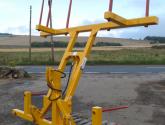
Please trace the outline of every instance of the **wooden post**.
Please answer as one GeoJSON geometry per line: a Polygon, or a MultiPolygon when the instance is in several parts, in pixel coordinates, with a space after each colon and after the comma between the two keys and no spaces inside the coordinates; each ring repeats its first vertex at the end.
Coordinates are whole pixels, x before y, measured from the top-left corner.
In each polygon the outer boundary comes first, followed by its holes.
{"type": "Polygon", "coordinates": [[[32,18],[32,6],[30,6],[30,17],[29,30],[29,60],[31,63],[31,28],[32,30],[31,25],[32,20],[31,22],[32,18]]]}

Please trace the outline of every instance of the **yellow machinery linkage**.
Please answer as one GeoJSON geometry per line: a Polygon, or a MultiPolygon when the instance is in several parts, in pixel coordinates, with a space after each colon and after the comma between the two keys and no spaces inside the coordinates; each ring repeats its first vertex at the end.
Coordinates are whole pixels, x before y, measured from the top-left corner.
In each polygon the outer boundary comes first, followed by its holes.
{"type": "MultiPolygon", "coordinates": [[[[158,24],[158,18],[153,16],[151,18],[150,16],[142,18],[132,19],[126,19],[110,11],[107,12],[105,12],[104,18],[108,20],[108,22],[103,23],[77,27],[60,29],[54,29],[47,27],[49,26],[37,25],[36,28],[37,30],[41,31],[41,36],[47,36],[51,34],[56,35],[69,34],[70,40],[64,54],[60,64],[57,70],[55,70],[51,67],[47,68],[46,75],[47,82],[49,89],[47,95],[43,95],[43,106],[40,110],[32,104],[31,99],[32,93],[27,90],[24,94],[24,111],[16,109],[13,109],[13,114],[19,117],[29,121],[33,122],[38,125],[77,125],[72,115],[72,97],[73,97],[81,75],[85,66],[88,57],[91,51],[92,46],[95,40],[98,31],[103,30],[107,30],[123,28],[141,26],[155,25],[158,24]],[[66,65],[69,60],[72,60],[73,64],[73,68],[71,74],[68,87],[64,96],[62,94],[62,74],[66,67],[66,65]],[[90,35],[86,43],[86,45],[83,51],[74,52],[72,51],[79,33],[83,32],[90,32],[90,35]],[[46,119],[45,116],[49,109],[51,109],[51,120],[46,119]]],[[[93,107],[92,112],[92,118],[91,125],[102,125],[102,107],[93,107]]]]}

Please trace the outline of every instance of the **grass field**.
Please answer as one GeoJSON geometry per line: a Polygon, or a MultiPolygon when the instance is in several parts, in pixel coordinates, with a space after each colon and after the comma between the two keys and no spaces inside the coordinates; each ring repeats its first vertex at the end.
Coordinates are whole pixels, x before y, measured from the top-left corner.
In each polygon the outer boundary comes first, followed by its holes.
{"type": "MultiPolygon", "coordinates": [[[[97,65],[106,64],[110,65],[111,64],[154,64],[165,64],[165,49],[161,49],[145,48],[141,48],[137,49],[120,49],[115,51],[105,50],[93,50],[90,56],[89,57],[88,64],[93,65],[97,65]]],[[[55,52],[55,62],[54,64],[51,60],[51,53],[47,51],[42,51],[44,52],[38,51],[36,51],[32,53],[32,59],[30,63],[28,56],[28,52],[24,51],[8,52],[0,52],[0,65],[44,65],[58,64],[60,61],[64,51],[63,50],[59,50],[55,52]]]]}

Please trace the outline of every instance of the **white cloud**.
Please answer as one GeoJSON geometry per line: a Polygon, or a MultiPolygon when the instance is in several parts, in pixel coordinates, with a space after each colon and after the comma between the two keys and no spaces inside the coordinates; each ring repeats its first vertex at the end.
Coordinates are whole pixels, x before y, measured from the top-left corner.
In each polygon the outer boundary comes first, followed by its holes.
{"type": "MultiPolygon", "coordinates": [[[[26,1],[18,0],[4,0],[6,1],[1,1],[0,6],[1,10],[0,13],[1,17],[0,24],[1,25],[0,32],[7,32],[15,34],[28,34],[29,18],[29,5],[31,4],[33,5],[33,9],[32,22],[33,32],[31,32],[35,35],[39,33],[35,30],[35,25],[38,23],[40,10],[41,1],[39,0],[30,0],[26,1]]],[[[87,1],[89,0],[81,1],[78,0],[73,2],[73,7],[71,16],[70,27],[75,26],[91,24],[105,22],[103,16],[108,7],[108,0],[102,0],[100,5],[100,0],[93,0],[87,1]]],[[[114,30],[102,32],[99,32],[98,36],[122,37],[129,38],[133,37],[134,38],[141,38],[146,36],[147,35],[157,35],[164,36],[164,30],[165,22],[164,15],[165,1],[163,0],[151,0],[151,4],[150,11],[151,15],[155,15],[160,17],[160,25],[156,26],[149,27],[148,29],[144,28],[134,28],[114,30]]],[[[114,2],[114,6],[113,11],[124,17],[129,18],[134,18],[144,16],[145,12],[145,0],[126,0],[128,1],[115,0],[114,2]]],[[[66,0],[62,1],[54,1],[53,8],[53,26],[56,28],[65,28],[67,10],[68,8],[68,2],[69,1],[66,0]]],[[[46,10],[44,13],[44,17],[43,22],[45,25],[47,14],[46,10]]],[[[88,35],[88,33],[84,34],[80,34],[83,35],[88,35]]]]}
{"type": "Polygon", "coordinates": [[[28,33],[28,28],[25,26],[20,26],[16,27],[9,27],[3,31],[6,32],[14,34],[17,34],[24,35],[22,34],[27,35],[28,33]]]}
{"type": "MultiPolygon", "coordinates": [[[[17,35],[28,35],[29,33],[29,28],[25,26],[21,25],[23,26],[13,27],[8,27],[6,30],[5,28],[3,32],[8,33],[14,34],[17,35]]],[[[32,34],[34,35],[38,35],[39,34],[38,31],[37,31],[33,29],[32,30],[32,34]]]]}

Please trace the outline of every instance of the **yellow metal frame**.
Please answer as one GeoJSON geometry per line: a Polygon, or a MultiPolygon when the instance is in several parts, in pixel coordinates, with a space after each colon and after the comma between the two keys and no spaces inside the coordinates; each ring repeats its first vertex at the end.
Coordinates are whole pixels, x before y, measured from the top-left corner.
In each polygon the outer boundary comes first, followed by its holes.
{"type": "MultiPolygon", "coordinates": [[[[55,91],[51,89],[49,89],[47,95],[43,96],[43,105],[42,109],[38,109],[38,108],[31,104],[31,96],[32,96],[31,92],[25,92],[24,95],[24,111],[19,110],[17,109],[13,109],[13,114],[14,114],[19,117],[32,122],[39,125],[76,125],[73,118],[72,117],[72,97],[73,97],[78,84],[78,82],[85,66],[88,57],[91,51],[91,49],[97,35],[98,31],[102,30],[106,30],[122,28],[141,26],[145,26],[158,24],[158,18],[153,16],[154,17],[148,17],[133,19],[129,19],[129,20],[117,15],[117,14],[110,12],[105,12],[104,18],[108,20],[108,22],[97,24],[70,28],[60,29],[52,29],[45,26],[39,25],[35,26],[37,30],[41,31],[41,36],[45,37],[51,34],[56,35],[69,34],[70,38],[70,40],[64,54],[60,64],[58,68],[59,71],[64,72],[67,63],[71,58],[74,63],[74,65],[67,90],[64,98],[62,98],[61,87],[61,75],[60,73],[55,71],[53,68],[49,67],[46,72],[47,83],[52,86],[52,87],[55,91]],[[79,33],[81,33],[82,32],[91,32],[89,37],[86,43],[86,45],[83,51],[79,52],[74,52],[72,51],[79,33]],[[51,109],[52,113],[52,119],[48,120],[44,117],[45,115],[48,111],[48,109],[51,109]],[[51,98],[52,100],[49,99],[51,98]]],[[[92,125],[101,125],[102,123],[102,108],[100,107],[94,107],[92,110],[92,125]]]]}

